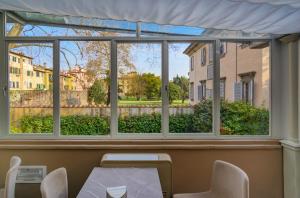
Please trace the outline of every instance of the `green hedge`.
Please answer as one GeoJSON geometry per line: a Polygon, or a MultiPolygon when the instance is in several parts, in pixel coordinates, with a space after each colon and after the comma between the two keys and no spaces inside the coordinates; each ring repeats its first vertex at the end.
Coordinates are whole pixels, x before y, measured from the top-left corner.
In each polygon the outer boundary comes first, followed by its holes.
{"type": "MultiPolygon", "coordinates": [[[[268,134],[269,128],[269,111],[263,108],[258,108],[242,102],[232,102],[221,101],[221,134],[228,135],[264,135],[268,134]]],[[[169,118],[169,129],[171,133],[175,133],[212,132],[212,100],[205,100],[194,107],[194,114],[171,115],[169,118]]],[[[64,135],[102,135],[109,134],[109,118],[98,117],[94,116],[87,116],[80,115],[76,116],[61,116],[61,133],[64,135]]],[[[151,114],[149,115],[123,117],[118,120],[119,131],[123,133],[156,133],[161,131],[161,114],[151,114]]],[[[48,133],[52,131],[53,119],[51,116],[24,116],[20,121],[18,128],[11,128],[12,131],[16,133],[48,133]]]]}

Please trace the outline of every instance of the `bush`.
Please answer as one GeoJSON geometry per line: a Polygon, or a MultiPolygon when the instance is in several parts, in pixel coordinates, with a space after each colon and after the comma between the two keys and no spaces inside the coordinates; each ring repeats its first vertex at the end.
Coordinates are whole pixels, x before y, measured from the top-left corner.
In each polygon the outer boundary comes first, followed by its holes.
{"type": "Polygon", "coordinates": [[[161,115],[159,114],[153,114],[149,115],[145,114],[146,115],[138,116],[133,116],[129,117],[127,116],[120,119],[118,121],[119,132],[124,133],[159,133],[161,130],[161,115]]]}
{"type": "MultiPolygon", "coordinates": [[[[269,113],[267,109],[255,107],[243,102],[233,102],[221,101],[221,134],[226,135],[267,135],[269,131],[269,113]]],[[[190,114],[170,115],[169,120],[169,131],[172,133],[212,132],[212,100],[205,100],[194,106],[194,114],[190,114]]],[[[108,117],[87,116],[80,115],[76,116],[61,116],[61,131],[62,135],[104,135],[109,134],[110,130],[109,129],[110,123],[108,117]]],[[[147,114],[140,116],[129,116],[118,118],[119,132],[124,133],[159,133],[161,130],[161,114],[147,114]]],[[[49,133],[53,131],[53,120],[52,116],[24,116],[20,122],[20,126],[10,129],[15,133],[49,133]]]]}
{"type": "Polygon", "coordinates": [[[230,135],[267,135],[269,132],[269,111],[264,108],[258,108],[243,102],[232,102],[222,101],[221,110],[221,134],[230,135]]]}
{"type": "Polygon", "coordinates": [[[193,131],[193,115],[189,114],[183,114],[181,115],[171,115],[169,118],[169,129],[170,133],[188,133],[193,131]]]}
{"type": "MultiPolygon", "coordinates": [[[[99,117],[91,116],[61,116],[61,134],[64,135],[102,135],[109,134],[109,128],[108,119],[104,119],[99,117]]],[[[20,133],[18,132],[27,133],[52,133],[53,129],[53,116],[25,116],[21,119],[20,126],[20,130],[13,128],[14,133],[20,133]]]]}
{"type": "Polygon", "coordinates": [[[106,135],[110,133],[109,127],[110,125],[108,119],[94,116],[66,116],[61,118],[61,131],[62,135],[106,135]]]}

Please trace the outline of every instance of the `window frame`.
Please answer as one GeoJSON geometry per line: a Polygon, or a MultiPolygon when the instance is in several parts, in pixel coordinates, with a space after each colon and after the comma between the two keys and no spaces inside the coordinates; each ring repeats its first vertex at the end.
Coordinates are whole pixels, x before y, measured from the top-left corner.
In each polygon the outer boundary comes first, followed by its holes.
{"type": "MultiPolygon", "coordinates": [[[[62,36],[54,37],[9,37],[5,36],[5,30],[3,24],[3,14],[2,17],[2,28],[0,28],[0,46],[2,45],[6,47],[0,50],[0,56],[4,55],[2,62],[6,66],[0,69],[0,78],[5,79],[0,82],[0,87],[3,87],[3,94],[0,94],[0,108],[4,110],[1,118],[5,118],[0,123],[0,136],[5,138],[36,139],[58,139],[110,139],[146,139],[150,138],[155,139],[167,138],[176,139],[176,138],[183,139],[197,138],[204,139],[232,139],[236,138],[240,139],[255,138],[272,138],[272,132],[270,129],[268,135],[256,135],[252,136],[246,135],[245,136],[237,135],[228,136],[220,135],[220,60],[221,56],[220,51],[221,42],[232,41],[239,41],[239,39],[215,39],[183,36],[177,37],[162,37],[158,38],[148,37],[139,38],[131,37],[88,37],[84,36],[72,37],[66,37],[62,36]],[[110,91],[111,103],[110,135],[92,136],[64,136],[60,134],[60,80],[59,76],[60,68],[60,42],[65,41],[109,41],[111,44],[111,66],[111,89],[110,91]],[[8,69],[8,43],[19,43],[21,42],[28,43],[52,43],[53,47],[53,111],[54,125],[52,134],[10,134],[9,125],[9,113],[8,78],[9,74],[8,69]],[[117,107],[118,100],[117,93],[118,95],[117,60],[117,43],[131,42],[161,43],[162,49],[162,98],[163,102],[162,107],[162,128],[161,133],[155,134],[147,134],[143,133],[137,134],[128,134],[118,133],[118,112],[117,107]],[[181,42],[194,42],[196,41],[208,43],[212,43],[213,51],[213,113],[212,133],[171,133],[168,131],[169,123],[169,115],[168,92],[167,94],[169,80],[168,75],[169,66],[168,61],[168,43],[181,42]]],[[[272,83],[272,75],[270,75],[270,94],[272,83]]],[[[258,39],[260,41],[262,40],[270,42],[270,39],[258,39]]],[[[271,119],[272,106],[270,108],[270,117],[271,119]]],[[[253,41],[257,39],[246,39],[253,41]]],[[[273,47],[270,43],[269,48],[273,47]]],[[[270,128],[272,124],[270,119],[270,128]]],[[[272,54],[269,55],[271,60],[272,54]]],[[[270,61],[270,67],[272,67],[270,61]]]]}

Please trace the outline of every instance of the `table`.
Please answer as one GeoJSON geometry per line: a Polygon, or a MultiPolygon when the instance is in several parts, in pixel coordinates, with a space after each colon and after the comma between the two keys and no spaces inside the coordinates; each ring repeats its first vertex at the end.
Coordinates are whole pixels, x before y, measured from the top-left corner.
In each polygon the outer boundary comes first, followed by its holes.
{"type": "Polygon", "coordinates": [[[163,198],[158,172],[156,168],[102,168],[98,167],[94,168],[78,195],[77,198],[106,198],[106,188],[109,187],[123,186],[123,185],[127,186],[127,198],[163,198]]]}

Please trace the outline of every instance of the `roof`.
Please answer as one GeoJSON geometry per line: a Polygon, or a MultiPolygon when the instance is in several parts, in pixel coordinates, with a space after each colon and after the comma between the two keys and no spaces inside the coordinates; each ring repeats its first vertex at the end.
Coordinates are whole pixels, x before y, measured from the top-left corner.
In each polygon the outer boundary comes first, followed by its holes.
{"type": "Polygon", "coordinates": [[[24,55],[23,53],[19,52],[9,51],[9,53],[17,55],[23,57],[30,59],[34,59],[32,57],[24,55]]]}
{"type": "Polygon", "coordinates": [[[207,43],[194,42],[192,43],[185,49],[183,53],[190,56],[195,52],[205,45],[205,44],[209,44],[207,43]]]}
{"type": "Polygon", "coordinates": [[[208,29],[237,31],[241,31],[251,33],[274,34],[288,34],[300,32],[300,2],[297,0],[205,0],[132,0],[71,0],[37,0],[0,0],[0,8],[4,10],[22,12],[39,13],[57,16],[65,16],[61,18],[52,17],[49,22],[66,23],[71,20],[75,21],[79,24],[80,20],[75,17],[83,17],[87,19],[101,19],[122,20],[130,22],[138,22],[151,23],[163,25],[176,25],[198,27],[208,29]]]}

